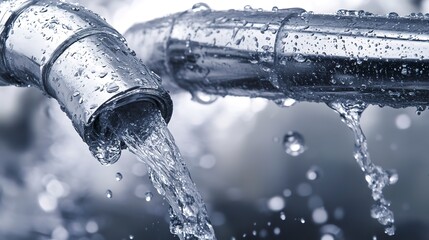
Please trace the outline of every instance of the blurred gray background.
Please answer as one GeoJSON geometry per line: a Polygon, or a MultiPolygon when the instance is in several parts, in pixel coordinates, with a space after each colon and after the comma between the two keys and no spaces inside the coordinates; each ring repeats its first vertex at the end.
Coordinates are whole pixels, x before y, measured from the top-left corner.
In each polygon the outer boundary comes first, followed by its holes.
{"type": "MultiPolygon", "coordinates": [[[[397,169],[399,176],[398,184],[386,188],[386,197],[391,200],[396,219],[397,235],[389,238],[383,234],[383,227],[370,217],[371,197],[363,175],[353,157],[353,143],[352,134],[335,113],[323,104],[299,103],[289,109],[283,109],[266,100],[228,97],[220,99],[211,105],[203,105],[193,102],[189,93],[183,92],[173,96],[175,106],[170,128],[187,162],[194,180],[207,203],[212,221],[219,239],[322,239],[325,233],[336,233],[336,239],[402,239],[429,240],[429,163],[427,146],[429,141],[429,113],[425,111],[418,117],[415,108],[401,109],[371,107],[363,113],[362,126],[368,138],[370,153],[374,162],[388,169],[397,169]],[[290,131],[297,131],[305,138],[307,150],[297,158],[286,154],[282,145],[283,136],[290,131]],[[320,177],[313,181],[308,180],[305,173],[313,167],[319,169],[320,177]]],[[[176,239],[168,231],[167,204],[150,185],[145,167],[126,151],[118,163],[109,167],[102,167],[93,157],[55,101],[42,96],[37,90],[2,87],[0,93],[0,239],[15,240],[53,239],[104,240],[129,239],[131,234],[136,239],[176,239]],[[148,190],[155,194],[151,202],[145,201],[145,194],[148,190]],[[113,191],[113,199],[107,199],[105,193],[108,188],[113,191]],[[122,181],[115,181],[117,171],[124,176],[122,181]]],[[[247,4],[269,10],[274,6],[281,8],[298,7],[317,13],[333,13],[340,9],[361,9],[380,14],[395,11],[401,15],[429,11],[429,1],[411,0],[352,0],[224,1],[205,1],[214,9],[241,9],[247,4]]],[[[100,14],[119,31],[124,32],[133,24],[191,8],[195,1],[97,0],[77,1],[100,14]]]]}

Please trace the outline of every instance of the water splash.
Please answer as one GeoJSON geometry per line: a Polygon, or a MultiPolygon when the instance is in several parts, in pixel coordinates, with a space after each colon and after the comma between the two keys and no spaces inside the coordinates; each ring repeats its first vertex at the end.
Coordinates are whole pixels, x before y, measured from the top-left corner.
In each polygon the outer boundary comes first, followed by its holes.
{"type": "Polygon", "coordinates": [[[392,185],[397,182],[398,178],[396,171],[392,170],[385,170],[381,167],[376,165],[371,161],[368,150],[366,138],[360,126],[360,118],[362,113],[366,108],[368,104],[360,103],[332,103],[328,105],[341,115],[341,120],[353,131],[355,143],[355,149],[354,156],[362,171],[364,172],[367,183],[372,192],[372,197],[375,202],[371,210],[371,216],[379,221],[379,223],[385,226],[385,233],[391,236],[395,234],[394,217],[393,212],[389,209],[390,203],[383,195],[383,190],[385,186],[392,185]]]}
{"type": "MultiPolygon", "coordinates": [[[[170,205],[170,231],[181,239],[203,239],[212,240],[216,239],[213,228],[210,222],[204,202],[193,181],[182,157],[167,126],[158,109],[154,107],[140,108],[138,110],[137,114],[129,109],[123,113],[113,114],[115,118],[110,118],[111,127],[127,146],[129,150],[137,156],[139,160],[146,164],[148,169],[150,179],[160,195],[164,196],[170,205]]],[[[145,195],[146,202],[152,198],[152,193],[145,195]]]]}

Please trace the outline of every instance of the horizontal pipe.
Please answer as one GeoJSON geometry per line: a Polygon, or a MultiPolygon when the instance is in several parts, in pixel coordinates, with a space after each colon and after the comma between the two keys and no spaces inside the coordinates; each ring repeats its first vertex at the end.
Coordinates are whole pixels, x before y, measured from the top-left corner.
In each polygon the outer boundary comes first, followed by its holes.
{"type": "Polygon", "coordinates": [[[146,64],[165,79],[191,92],[200,91],[210,94],[263,97],[274,100],[278,99],[293,98],[300,101],[328,102],[339,101],[363,101],[370,104],[385,105],[394,107],[429,106],[429,19],[422,16],[399,17],[393,13],[388,16],[379,16],[361,11],[349,11],[341,10],[336,14],[316,14],[299,9],[276,9],[268,11],[245,10],[214,11],[200,6],[192,10],[133,26],[125,35],[131,45],[146,64]]]}

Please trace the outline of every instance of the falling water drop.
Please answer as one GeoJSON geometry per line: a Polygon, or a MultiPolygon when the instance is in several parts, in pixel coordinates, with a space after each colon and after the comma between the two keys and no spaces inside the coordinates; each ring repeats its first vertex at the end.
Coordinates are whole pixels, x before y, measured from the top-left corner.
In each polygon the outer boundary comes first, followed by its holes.
{"type": "Polygon", "coordinates": [[[145,197],[146,202],[150,202],[151,201],[153,196],[152,192],[146,192],[145,197]]]}
{"type": "Polygon", "coordinates": [[[93,156],[103,165],[109,165],[113,164],[119,160],[121,153],[121,143],[119,140],[115,139],[105,139],[104,141],[100,140],[89,143],[89,148],[93,156]]]}
{"type": "MultiPolygon", "coordinates": [[[[371,160],[368,150],[367,141],[360,125],[360,119],[361,115],[368,105],[364,103],[350,102],[348,103],[331,103],[329,106],[340,114],[342,120],[353,132],[355,139],[355,149],[354,156],[365,176],[365,180],[367,181],[368,185],[372,192],[372,197],[375,202],[371,210],[371,217],[377,219],[379,223],[385,226],[385,233],[390,236],[395,234],[394,217],[393,211],[389,209],[391,203],[384,197],[383,192],[384,187],[396,183],[398,177],[395,171],[391,170],[386,171],[381,167],[374,164],[371,160]]],[[[403,124],[402,119],[399,125],[404,127],[410,123],[403,124]]],[[[409,118],[406,114],[405,116],[409,118]]]]}
{"type": "Polygon", "coordinates": [[[289,132],[284,136],[283,143],[285,150],[286,153],[294,157],[301,155],[306,149],[305,144],[304,138],[301,134],[297,132],[292,131],[290,132],[289,132]]]}
{"type": "Polygon", "coordinates": [[[133,235],[129,235],[129,239],[134,239],[134,236],[133,235]]]}
{"type": "Polygon", "coordinates": [[[113,197],[113,194],[111,190],[107,190],[106,193],[106,197],[110,199],[113,197]]]}
{"type": "Polygon", "coordinates": [[[218,97],[213,95],[207,94],[203,92],[199,91],[197,91],[192,93],[192,100],[201,104],[210,104],[215,102],[218,98],[218,97]]]}
{"type": "Polygon", "coordinates": [[[295,105],[297,101],[294,99],[290,98],[287,98],[283,99],[277,99],[273,101],[279,106],[285,108],[291,107],[295,105]]]}
{"type": "Polygon", "coordinates": [[[399,178],[399,176],[395,169],[394,171],[392,168],[392,170],[388,170],[386,171],[388,176],[389,184],[390,185],[396,184],[398,182],[399,178]]]}
{"type": "Polygon", "coordinates": [[[123,175],[119,172],[117,172],[115,176],[116,181],[121,181],[123,179],[123,175]]]}
{"type": "Polygon", "coordinates": [[[420,116],[422,113],[422,112],[426,110],[426,106],[418,106],[416,110],[416,114],[420,116]]]}

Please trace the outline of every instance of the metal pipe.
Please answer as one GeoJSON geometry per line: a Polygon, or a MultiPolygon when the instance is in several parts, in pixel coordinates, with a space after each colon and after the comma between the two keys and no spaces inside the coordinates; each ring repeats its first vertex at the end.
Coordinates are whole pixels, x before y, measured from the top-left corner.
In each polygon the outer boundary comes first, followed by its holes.
{"type": "MultiPolygon", "coordinates": [[[[166,121],[170,119],[172,111],[172,105],[170,97],[160,84],[160,78],[152,72],[135,57],[135,53],[128,48],[123,37],[96,14],[82,7],[58,1],[46,0],[12,0],[0,2],[0,85],[35,86],[47,95],[56,99],[72,121],[75,128],[85,142],[92,146],[97,142],[114,143],[118,144],[113,135],[100,127],[96,120],[100,113],[135,102],[151,102],[157,105],[166,121]]],[[[104,163],[110,163],[117,160],[116,157],[104,163]]]]}
{"type": "Polygon", "coordinates": [[[198,4],[188,11],[134,26],[128,30],[125,36],[144,62],[164,79],[192,92],[199,91],[216,95],[232,95],[269,98],[273,100],[291,98],[301,101],[329,102],[338,101],[363,101],[370,104],[385,105],[394,107],[423,106],[429,105],[429,17],[418,13],[404,18],[392,13],[387,16],[378,16],[362,11],[349,11],[341,10],[336,14],[326,15],[307,12],[302,9],[274,9],[268,12],[248,8],[243,11],[213,11],[204,4],[198,4]]]}

